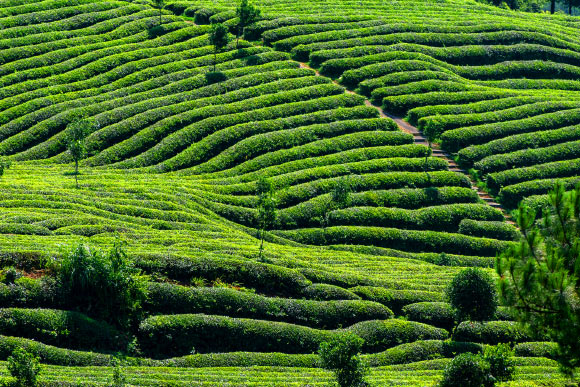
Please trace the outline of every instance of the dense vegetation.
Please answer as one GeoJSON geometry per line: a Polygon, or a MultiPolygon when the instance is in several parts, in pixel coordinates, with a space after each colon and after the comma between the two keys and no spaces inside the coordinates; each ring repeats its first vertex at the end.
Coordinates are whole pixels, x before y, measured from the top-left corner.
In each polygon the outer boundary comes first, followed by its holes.
{"type": "Polygon", "coordinates": [[[0,312],[0,372],[40,364],[40,384],[53,382],[148,385],[323,385],[342,374],[330,356],[321,365],[318,350],[324,357],[346,337],[355,344],[345,365],[370,369],[365,378],[370,385],[436,385],[456,354],[482,352],[485,346],[509,341],[514,346],[515,386],[531,386],[546,380],[562,386],[566,379],[557,369],[557,348],[545,336],[521,328],[507,308],[491,309],[484,318],[457,313],[455,301],[444,293],[449,283],[466,266],[482,267],[477,273],[491,273],[496,255],[515,246],[520,235],[501,210],[482,202],[469,177],[449,167],[448,161],[369,104],[366,98],[389,113],[404,116],[456,157],[510,208],[524,198],[540,206],[554,179],[562,176],[567,190],[579,180],[580,111],[577,24],[570,17],[518,13],[467,0],[366,2],[256,2],[194,1],[0,0],[0,312]],[[309,62],[322,76],[300,62],[309,62]]]}

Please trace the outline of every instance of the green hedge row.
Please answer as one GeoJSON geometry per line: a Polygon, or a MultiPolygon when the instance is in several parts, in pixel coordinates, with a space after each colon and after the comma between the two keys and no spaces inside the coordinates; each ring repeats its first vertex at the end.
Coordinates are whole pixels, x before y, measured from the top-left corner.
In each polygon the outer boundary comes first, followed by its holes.
{"type": "Polygon", "coordinates": [[[111,326],[103,322],[94,320],[81,313],[51,309],[0,308],[0,334],[8,336],[18,336],[38,340],[44,343],[75,349],[122,350],[126,348],[127,338],[111,326]]]}
{"type": "Polygon", "coordinates": [[[580,140],[576,141],[566,142],[542,148],[521,150],[510,153],[490,156],[483,159],[475,163],[473,167],[483,174],[493,173],[496,172],[551,162],[565,160],[575,159],[580,157],[580,140]]]}
{"type": "MultiPolygon", "coordinates": [[[[209,117],[181,129],[174,126],[171,117],[143,130],[131,140],[151,146],[148,150],[133,158],[115,165],[124,168],[136,167],[155,164],[187,148],[209,134],[221,129],[246,122],[268,120],[302,114],[307,114],[321,110],[328,110],[334,107],[345,107],[358,105],[360,101],[360,97],[342,95],[342,90],[336,86],[330,85],[320,85],[290,92],[283,92],[275,94],[262,99],[264,103],[263,108],[235,113],[225,112],[221,115],[214,117],[209,117]],[[270,103],[276,103],[275,106],[266,107],[266,99],[270,99],[270,103]],[[156,139],[151,143],[150,137],[156,139]]],[[[179,161],[189,154],[186,152],[162,169],[179,165],[179,161]]],[[[222,106],[208,107],[208,113],[218,114],[222,106]]],[[[245,101],[248,110],[255,106],[256,101],[249,100],[245,101]]],[[[196,110],[194,114],[200,112],[196,110]]]]}
{"type": "Polygon", "coordinates": [[[380,303],[388,307],[397,314],[400,314],[405,305],[421,302],[433,302],[442,301],[442,293],[417,290],[409,290],[387,289],[382,287],[364,286],[357,286],[349,289],[354,293],[358,295],[363,299],[380,303]]]}
{"type": "Polygon", "coordinates": [[[453,334],[453,340],[457,341],[472,342],[494,345],[501,343],[517,343],[525,341],[530,341],[535,338],[523,328],[518,325],[518,323],[510,321],[500,321],[478,322],[464,321],[458,325],[453,334]]]}
{"type": "Polygon", "coordinates": [[[245,36],[250,40],[257,40],[266,31],[277,29],[282,27],[298,25],[304,25],[308,24],[315,25],[323,25],[327,23],[349,23],[367,20],[371,19],[371,17],[364,15],[322,15],[318,16],[304,15],[300,15],[300,17],[282,17],[269,20],[261,20],[245,29],[245,36]]]}
{"type": "Polygon", "coordinates": [[[255,289],[261,293],[290,296],[299,296],[305,287],[311,284],[301,273],[296,270],[274,265],[249,261],[245,261],[207,256],[203,257],[193,258],[159,254],[139,254],[135,256],[135,265],[148,273],[159,273],[177,281],[189,282],[194,278],[203,278],[209,281],[220,279],[228,283],[238,283],[243,286],[255,289]]]}
{"type": "Polygon", "coordinates": [[[394,248],[400,250],[416,252],[445,252],[468,255],[493,256],[502,251],[508,246],[508,242],[491,239],[471,237],[466,235],[432,231],[404,230],[391,228],[344,226],[339,227],[331,227],[324,229],[302,229],[287,231],[274,231],[275,235],[281,236],[301,243],[315,245],[340,244],[355,244],[394,248]]]}
{"type": "Polygon", "coordinates": [[[578,176],[580,169],[580,159],[573,159],[571,160],[557,161],[549,163],[535,165],[530,167],[517,168],[489,174],[486,177],[487,186],[493,190],[497,191],[503,187],[520,183],[520,182],[551,178],[558,178],[574,176],[578,176]]]}
{"type": "Polygon", "coordinates": [[[341,23],[327,23],[307,24],[303,24],[288,26],[283,26],[263,32],[262,35],[263,42],[268,45],[281,40],[302,35],[313,34],[328,31],[342,30],[380,26],[385,24],[385,20],[370,20],[341,23]]]}
{"type": "Polygon", "coordinates": [[[403,42],[442,47],[451,46],[480,45],[509,45],[524,42],[578,51],[578,44],[564,41],[560,39],[533,31],[516,31],[525,27],[510,25],[497,25],[479,24],[471,26],[461,26],[445,24],[430,25],[427,30],[425,26],[409,23],[398,23],[358,29],[326,32],[292,37],[278,41],[273,45],[276,50],[283,51],[293,51],[299,60],[305,59],[312,52],[321,50],[371,45],[390,45],[403,42]]]}
{"type": "Polygon", "coordinates": [[[420,94],[434,92],[445,92],[449,93],[473,91],[489,91],[490,89],[475,85],[445,80],[431,80],[427,80],[407,83],[407,84],[392,86],[378,88],[372,91],[371,96],[371,101],[375,104],[380,105],[384,98],[413,94],[420,94]]]}
{"type": "MultiPolygon", "coordinates": [[[[386,319],[392,317],[392,312],[386,307],[380,304],[367,301],[353,300],[329,301],[320,301],[278,298],[269,298],[256,294],[225,288],[190,288],[172,284],[150,283],[146,309],[154,313],[174,314],[189,313],[199,313],[279,321],[326,329],[332,329],[353,324],[357,322],[375,319],[386,319]]],[[[305,294],[309,293],[308,287],[304,289],[305,294]]]]}
{"type": "Polygon", "coordinates": [[[557,358],[557,353],[558,347],[557,343],[551,342],[527,342],[523,343],[515,344],[514,349],[516,356],[527,357],[543,357],[553,359],[557,358]]]}
{"type": "MultiPolygon", "coordinates": [[[[258,352],[309,353],[316,352],[321,342],[325,341],[344,330],[320,330],[292,324],[246,319],[241,319],[206,315],[187,314],[183,315],[167,315],[148,317],[139,326],[139,342],[145,352],[154,357],[189,354],[193,348],[199,353],[236,351],[241,349],[258,352]]],[[[423,324],[392,319],[390,320],[373,320],[358,323],[345,329],[358,335],[365,340],[363,352],[378,352],[405,342],[429,339],[445,339],[448,335],[447,331],[423,324]]]]}
{"type": "Polygon", "coordinates": [[[458,153],[459,160],[462,165],[471,166],[479,160],[495,155],[504,155],[515,151],[546,147],[569,141],[580,140],[580,125],[576,125],[552,130],[542,130],[534,132],[520,134],[494,140],[484,144],[471,146],[461,149],[458,153]]]}
{"type": "Polygon", "coordinates": [[[424,117],[418,120],[418,128],[431,138],[436,138],[444,132],[452,129],[494,122],[498,122],[526,118],[536,115],[548,113],[580,107],[580,103],[569,101],[558,102],[546,101],[499,110],[485,112],[476,114],[476,113],[457,114],[441,116],[432,116],[424,117]]]}
{"type": "Polygon", "coordinates": [[[514,226],[504,221],[479,221],[471,219],[464,219],[460,221],[458,233],[478,237],[484,237],[502,240],[506,240],[510,241],[517,240],[520,236],[518,229],[514,226]]]}
{"type": "Polygon", "coordinates": [[[354,207],[334,211],[329,214],[328,226],[369,226],[441,231],[454,232],[458,230],[461,220],[470,219],[486,221],[503,221],[503,214],[498,210],[483,204],[451,204],[441,206],[427,207],[416,210],[409,210],[396,208],[376,207],[354,207]]]}
{"type": "MultiPolygon", "coordinates": [[[[435,171],[430,173],[418,172],[402,172],[372,173],[352,176],[349,180],[353,192],[383,189],[415,188],[438,187],[452,186],[463,187],[469,187],[469,180],[464,176],[447,171],[435,171]]],[[[278,207],[283,208],[298,204],[312,197],[322,194],[330,192],[341,178],[334,178],[315,181],[291,187],[287,190],[282,192],[278,192],[276,196],[278,207]]],[[[408,134],[400,132],[386,133],[396,135],[391,137],[394,139],[398,138],[407,142],[411,138],[408,134]]]]}
{"type": "MultiPolygon", "coordinates": [[[[208,173],[210,177],[220,178],[224,177],[236,184],[236,179],[246,182],[255,180],[268,170],[268,176],[275,176],[303,169],[304,167],[337,163],[334,160],[340,155],[349,154],[356,160],[357,155],[370,153],[378,147],[382,147],[384,137],[392,136],[386,132],[358,132],[328,139],[324,139],[288,149],[282,149],[264,154],[252,159],[244,161],[229,169],[223,170],[219,156],[202,164],[189,168],[186,173],[191,174],[203,174],[208,173]]],[[[299,126],[303,119],[307,125],[314,119],[322,121],[326,119],[330,122],[343,119],[356,119],[375,118],[377,110],[371,107],[360,106],[357,99],[345,98],[341,97],[328,102],[336,104],[335,109],[330,106],[330,109],[281,119],[279,120],[288,120],[288,124],[278,123],[282,127],[295,123],[299,126]]],[[[276,119],[272,120],[265,120],[265,125],[271,124],[276,125],[276,119]]],[[[261,125],[255,121],[247,125],[261,125]]]]}
{"type": "MultiPolygon", "coordinates": [[[[544,101],[541,97],[529,96],[517,96],[511,97],[480,101],[464,104],[438,105],[418,107],[409,111],[407,117],[410,123],[416,126],[420,126],[419,122],[421,118],[433,116],[443,116],[447,115],[451,116],[467,114],[476,114],[480,113],[493,112],[544,101]]],[[[361,89],[363,84],[374,80],[367,80],[361,83],[361,89]]]]}
{"type": "Polygon", "coordinates": [[[37,225],[30,224],[12,223],[0,223],[0,234],[7,234],[30,235],[40,235],[45,236],[52,235],[51,231],[45,227],[37,225]]]}
{"type": "Polygon", "coordinates": [[[487,124],[455,129],[444,132],[441,136],[443,146],[447,149],[454,152],[464,147],[476,144],[481,144],[500,137],[506,137],[522,133],[551,129],[580,123],[580,109],[571,109],[567,110],[543,114],[528,118],[516,120],[487,124]]]}
{"type": "MultiPolygon", "coordinates": [[[[319,301],[355,300],[361,300],[361,297],[350,291],[342,287],[333,284],[321,283],[313,283],[303,289],[302,296],[308,299],[319,301]]],[[[312,277],[307,276],[307,278],[314,281],[312,277]]],[[[300,271],[305,274],[304,270],[300,271]]]]}
{"type": "MultiPolygon", "coordinates": [[[[189,156],[186,165],[192,166],[215,157],[210,161],[216,170],[223,170],[239,164],[245,160],[253,158],[272,152],[296,147],[324,139],[330,139],[338,136],[360,132],[393,130],[393,126],[388,120],[380,119],[357,119],[294,127],[286,129],[273,126],[271,121],[262,126],[267,132],[258,132],[261,128],[260,122],[253,122],[245,127],[258,133],[245,133],[241,131],[243,125],[234,126],[214,133],[188,148],[187,152],[189,156]],[[223,144],[226,140],[231,140],[231,144],[223,144]],[[232,133],[227,136],[226,131],[232,133]]],[[[332,167],[326,166],[319,168],[325,171],[332,167]]],[[[293,184],[293,179],[289,178],[286,183],[293,184]]],[[[297,180],[301,179],[296,175],[297,180]]],[[[207,166],[203,169],[207,170],[207,166]]]]}
{"type": "Polygon", "coordinates": [[[500,202],[509,208],[513,208],[517,207],[519,202],[526,197],[534,195],[544,195],[551,191],[557,182],[562,182],[566,189],[573,189],[580,181],[580,177],[575,176],[573,177],[558,179],[554,178],[550,179],[536,180],[528,181],[508,186],[501,189],[499,193],[500,202]]]}
{"type": "MultiPolygon", "coordinates": [[[[416,94],[383,98],[382,105],[384,110],[393,114],[404,116],[411,109],[423,106],[442,104],[463,104],[476,101],[491,100],[515,96],[518,93],[514,91],[498,90],[493,91],[468,91],[451,93],[439,92],[430,92],[422,94],[416,94]]],[[[468,145],[467,140],[460,143],[463,146],[468,145]]],[[[455,131],[453,130],[443,133],[446,134],[451,133],[455,131]]],[[[455,130],[458,132],[464,128],[455,130]]],[[[451,144],[446,144],[446,146],[451,146],[451,144]]]]}
{"type": "MultiPolygon", "coordinates": [[[[418,303],[408,304],[402,308],[402,314],[406,316],[409,320],[424,323],[449,330],[450,332],[455,325],[455,313],[451,305],[445,302],[420,302],[418,303]]],[[[493,319],[504,321],[513,319],[508,308],[504,307],[499,307],[493,319]]]]}

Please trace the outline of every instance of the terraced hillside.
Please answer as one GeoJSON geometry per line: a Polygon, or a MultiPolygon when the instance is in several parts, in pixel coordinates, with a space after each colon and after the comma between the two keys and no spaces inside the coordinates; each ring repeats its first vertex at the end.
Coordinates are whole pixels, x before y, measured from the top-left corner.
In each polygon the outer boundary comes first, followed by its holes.
{"type": "MultiPolygon", "coordinates": [[[[365,94],[394,114],[405,114],[411,105],[395,109],[386,102],[425,98],[411,107],[431,109],[446,96],[472,96],[469,104],[444,109],[469,109],[475,104],[564,115],[561,111],[574,109],[574,80],[536,81],[475,79],[473,74],[497,71],[495,63],[470,71],[462,60],[481,60],[468,49],[455,50],[456,62],[442,57],[453,52],[453,42],[503,42],[500,51],[516,61],[516,52],[546,52],[539,62],[518,62],[519,76],[540,63],[538,74],[552,74],[555,65],[573,79],[574,64],[550,64],[553,57],[574,59],[574,19],[514,14],[467,1],[374,3],[333,2],[312,15],[312,3],[257,3],[266,18],[247,32],[249,41],[232,42],[217,57],[218,82],[211,75],[215,58],[208,40],[209,20],[233,25],[234,9],[227,3],[170,4],[160,13],[148,5],[122,1],[0,0],[0,153],[14,163],[0,179],[0,258],[4,267],[16,266],[25,277],[0,285],[0,360],[5,360],[16,346],[36,351],[45,365],[42,381],[111,383],[112,352],[128,355],[127,382],[136,385],[323,385],[331,375],[318,367],[316,351],[320,343],[346,330],[365,338],[364,357],[373,368],[370,380],[380,385],[435,385],[452,354],[480,349],[480,343],[493,344],[509,336],[519,356],[516,386],[548,379],[556,384],[565,382],[552,359],[553,345],[516,327],[502,308],[493,323],[460,325],[449,342],[453,319],[442,290],[463,266],[492,267],[494,257],[517,238],[517,229],[505,222],[503,213],[481,201],[468,176],[449,169],[448,163],[365,102],[365,94]],[[65,250],[84,242],[106,250],[120,237],[128,243],[126,249],[134,265],[150,275],[143,321],[125,331],[70,310],[70,305],[46,291],[46,261],[61,260],[65,250]],[[81,162],[80,189],[75,188],[71,155],[66,150],[67,126],[83,115],[97,122],[87,140],[89,156],[81,162]],[[265,258],[258,259],[257,181],[266,177],[273,184],[277,218],[266,238],[265,258]],[[337,208],[332,202],[333,189],[346,181],[352,191],[348,204],[337,208]],[[517,88],[528,83],[551,86],[553,90],[517,88]],[[299,65],[307,59],[328,78],[299,65]],[[435,90],[455,93],[431,94],[420,85],[434,85],[435,90]],[[379,66],[394,66],[392,71],[365,73],[379,66]],[[344,87],[357,88],[361,95],[346,93],[344,87]],[[463,27],[465,34],[450,34],[463,27]]],[[[412,122],[458,117],[433,113],[410,118],[412,122]]],[[[570,141],[578,140],[571,129],[556,128],[570,141]]],[[[572,153],[567,153],[565,164],[574,167],[572,153]]],[[[486,171],[489,183],[500,169],[486,171]]]]}
{"type": "MultiPolygon", "coordinates": [[[[577,18],[560,16],[534,15],[489,8],[477,3],[407,1],[386,3],[368,1],[365,6],[339,11],[337,5],[317,6],[318,16],[309,15],[306,7],[284,4],[273,6],[267,2],[261,3],[269,20],[261,21],[250,31],[256,39],[260,33],[264,43],[278,50],[290,52],[297,61],[308,61],[326,75],[338,79],[340,83],[370,98],[373,103],[395,116],[405,116],[434,142],[439,142],[446,151],[456,153],[460,166],[473,171],[483,180],[491,193],[498,196],[505,206],[513,209],[522,198],[547,193],[555,178],[562,178],[570,188],[578,183],[580,171],[578,137],[579,55],[577,18]],[[298,14],[288,18],[290,8],[298,14]]],[[[206,8],[198,12],[221,11],[211,17],[224,20],[234,16],[225,3],[202,3],[206,8]]],[[[197,2],[189,11],[201,6],[197,2]]]]}

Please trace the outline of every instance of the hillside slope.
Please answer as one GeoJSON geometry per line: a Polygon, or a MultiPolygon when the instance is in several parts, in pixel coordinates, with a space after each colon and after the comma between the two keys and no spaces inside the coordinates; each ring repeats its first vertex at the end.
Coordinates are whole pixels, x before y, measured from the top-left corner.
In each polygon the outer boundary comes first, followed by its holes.
{"type": "MultiPolygon", "coordinates": [[[[26,276],[14,284],[1,284],[0,360],[5,360],[15,346],[31,347],[46,364],[43,381],[110,383],[110,352],[129,353],[128,383],[136,385],[305,385],[323,385],[329,378],[311,354],[320,342],[346,329],[366,338],[365,357],[373,367],[371,380],[379,384],[435,385],[446,363],[453,353],[476,350],[479,345],[442,341],[450,337],[449,315],[442,298],[445,285],[464,266],[492,267],[494,256],[512,242],[517,231],[505,221],[503,213],[480,200],[468,176],[449,170],[448,163],[364,102],[366,96],[389,112],[402,115],[458,155],[460,162],[476,147],[489,147],[489,155],[470,162],[496,185],[507,205],[531,194],[542,194],[549,178],[566,177],[571,186],[579,174],[574,148],[576,95],[576,19],[510,13],[469,1],[418,2],[336,2],[328,3],[256,2],[266,17],[248,32],[251,41],[232,42],[217,58],[216,68],[224,78],[218,82],[210,75],[215,60],[207,36],[210,21],[235,22],[231,2],[174,2],[161,12],[138,2],[82,0],[0,0],[0,152],[14,163],[0,180],[0,258],[4,267],[17,266],[26,276]],[[127,352],[122,343],[85,344],[98,321],[81,328],[54,323],[54,316],[73,322],[65,302],[42,295],[42,264],[47,258],[59,260],[64,250],[82,242],[103,248],[111,247],[119,237],[127,242],[127,251],[136,265],[151,276],[145,321],[124,335],[136,337],[141,353],[127,352]],[[503,171],[497,160],[519,160],[516,147],[512,156],[499,156],[492,144],[539,130],[552,142],[516,164],[523,169],[550,162],[559,167],[534,167],[538,172],[503,171]],[[97,124],[87,140],[89,156],[81,162],[80,189],[76,189],[65,141],[66,126],[81,116],[91,117],[97,124]],[[258,260],[256,184],[264,176],[272,182],[278,218],[266,238],[265,259],[258,260]],[[331,203],[332,191],[346,180],[352,190],[348,204],[338,208],[331,203]],[[443,308],[441,319],[427,319],[405,307],[412,304],[417,308],[443,308]],[[490,126],[487,142],[468,139],[467,133],[483,134],[478,124],[490,126]],[[449,147],[448,133],[466,133],[463,145],[449,147]],[[322,70],[323,77],[299,65],[298,59],[322,70]],[[569,150],[564,156],[553,156],[555,145],[569,150]],[[345,87],[356,88],[360,95],[345,92],[345,87]],[[518,191],[508,201],[508,189],[518,191]],[[533,192],[521,187],[535,183],[533,192]]],[[[539,379],[564,382],[544,345],[520,344],[518,358],[518,385],[539,379]]],[[[488,343],[507,333],[524,342],[542,339],[519,332],[502,309],[488,343]]],[[[469,328],[463,328],[465,341],[475,341],[469,328]]]]}

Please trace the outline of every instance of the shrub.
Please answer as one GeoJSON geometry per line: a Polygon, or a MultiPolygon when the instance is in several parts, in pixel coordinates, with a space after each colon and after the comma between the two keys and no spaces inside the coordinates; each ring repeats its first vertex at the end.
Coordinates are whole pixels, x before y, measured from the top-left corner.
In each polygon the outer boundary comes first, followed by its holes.
{"type": "Polygon", "coordinates": [[[11,375],[16,378],[17,387],[35,387],[37,384],[37,378],[40,371],[39,359],[33,355],[18,347],[8,359],[8,365],[7,367],[11,375]]]}
{"type": "Polygon", "coordinates": [[[54,264],[59,288],[71,307],[91,314],[99,318],[121,326],[126,326],[139,312],[146,295],[145,279],[133,265],[118,242],[107,254],[97,249],[81,244],[66,254],[60,262],[54,264]]]}
{"type": "Polygon", "coordinates": [[[491,375],[498,381],[502,382],[511,380],[515,371],[515,363],[513,359],[514,352],[507,343],[503,343],[493,346],[485,347],[482,358],[489,364],[491,375]]]}
{"type": "Polygon", "coordinates": [[[492,238],[502,240],[516,240],[519,238],[520,234],[516,227],[508,223],[501,221],[481,221],[465,218],[467,219],[462,219],[459,225],[459,233],[472,236],[492,238]]]}
{"type": "Polygon", "coordinates": [[[512,342],[516,343],[534,339],[534,337],[516,323],[512,321],[500,321],[478,322],[464,321],[459,324],[454,332],[453,339],[458,341],[475,342],[493,345],[504,342],[512,342]]]}
{"type": "Polygon", "coordinates": [[[455,321],[454,311],[450,304],[442,302],[421,302],[407,305],[402,309],[402,313],[408,317],[412,321],[417,321],[450,330],[454,327],[455,321]]]}
{"type": "Polygon", "coordinates": [[[369,371],[362,362],[359,356],[364,340],[352,333],[347,332],[343,334],[338,335],[328,342],[321,343],[318,353],[320,357],[322,368],[333,371],[337,382],[340,387],[357,387],[366,386],[365,376],[369,371]]]}
{"type": "Polygon", "coordinates": [[[446,296],[453,308],[455,309],[458,320],[461,321],[468,319],[480,321],[487,320],[493,317],[496,311],[498,303],[498,299],[497,292],[494,281],[490,274],[479,268],[467,268],[458,273],[453,279],[446,289],[446,296]]]}
{"type": "Polygon", "coordinates": [[[440,387],[455,387],[459,386],[464,387],[490,387],[494,385],[493,381],[490,377],[489,372],[489,365],[480,356],[469,353],[464,353],[455,357],[445,368],[443,372],[443,378],[440,384],[440,387]]]}

